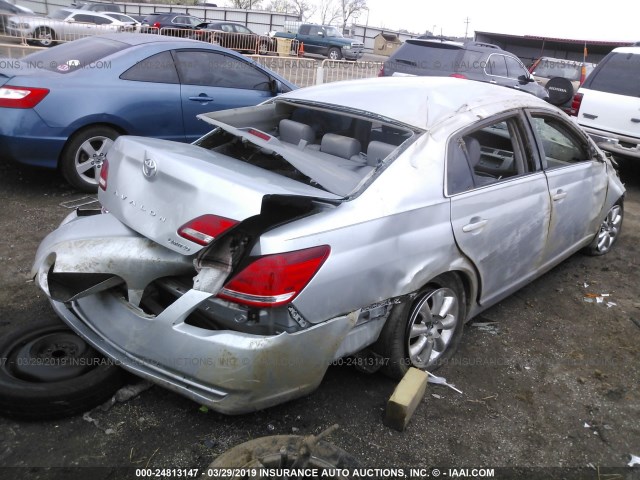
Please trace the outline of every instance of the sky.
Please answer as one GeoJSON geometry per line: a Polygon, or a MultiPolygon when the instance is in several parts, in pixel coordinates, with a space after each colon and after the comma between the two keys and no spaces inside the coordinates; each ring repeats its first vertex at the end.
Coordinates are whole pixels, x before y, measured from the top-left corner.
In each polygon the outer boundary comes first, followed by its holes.
{"type": "MultiPolygon", "coordinates": [[[[472,38],[474,30],[521,35],[547,36],[562,38],[613,41],[640,41],[640,0],[577,1],[555,0],[484,1],[474,0],[368,0],[369,14],[368,25],[397,30],[401,28],[417,33],[435,29],[435,33],[447,36],[465,36],[465,18],[469,19],[469,34],[472,38]]],[[[357,20],[358,24],[367,24],[367,11],[363,11],[357,20]]]]}

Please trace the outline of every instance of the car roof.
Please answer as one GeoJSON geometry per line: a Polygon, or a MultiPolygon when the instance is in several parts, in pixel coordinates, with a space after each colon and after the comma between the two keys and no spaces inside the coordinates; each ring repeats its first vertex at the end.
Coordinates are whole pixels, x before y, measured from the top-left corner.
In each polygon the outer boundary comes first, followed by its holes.
{"type": "Polygon", "coordinates": [[[446,77],[381,77],[371,79],[353,80],[310,87],[294,91],[278,97],[276,101],[292,100],[320,104],[325,104],[357,111],[367,112],[425,130],[429,130],[442,121],[460,112],[478,108],[482,115],[490,115],[509,108],[533,107],[550,109],[549,104],[531,94],[483,82],[446,77]]]}
{"type": "Polygon", "coordinates": [[[208,43],[196,40],[178,37],[159,35],[153,35],[141,33],[109,33],[90,37],[88,38],[94,38],[98,37],[102,38],[106,38],[133,46],[151,43],[165,43],[169,42],[176,43],[183,43],[195,46],[201,47],[209,45],[208,43]]]}

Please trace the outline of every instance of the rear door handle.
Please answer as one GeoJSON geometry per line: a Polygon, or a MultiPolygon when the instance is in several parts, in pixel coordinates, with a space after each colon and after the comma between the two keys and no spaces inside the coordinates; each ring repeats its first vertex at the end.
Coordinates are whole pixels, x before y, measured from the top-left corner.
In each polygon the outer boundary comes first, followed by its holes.
{"type": "Polygon", "coordinates": [[[561,190],[558,190],[556,194],[552,196],[553,201],[557,201],[563,199],[567,196],[567,192],[564,191],[560,189],[561,190]]]}
{"type": "Polygon", "coordinates": [[[596,115],[591,114],[583,113],[583,116],[588,119],[595,119],[599,117],[596,115]]]}
{"type": "Polygon", "coordinates": [[[631,118],[631,121],[634,123],[640,123],[640,118],[631,118]]]}
{"type": "Polygon", "coordinates": [[[212,98],[203,93],[202,93],[198,96],[192,96],[187,98],[192,101],[196,101],[205,103],[206,102],[210,102],[214,101],[214,98],[212,98]]]}
{"type": "Polygon", "coordinates": [[[467,233],[482,229],[488,222],[489,221],[485,219],[481,219],[480,217],[473,217],[470,221],[470,223],[462,227],[462,231],[466,233],[467,233]]]}

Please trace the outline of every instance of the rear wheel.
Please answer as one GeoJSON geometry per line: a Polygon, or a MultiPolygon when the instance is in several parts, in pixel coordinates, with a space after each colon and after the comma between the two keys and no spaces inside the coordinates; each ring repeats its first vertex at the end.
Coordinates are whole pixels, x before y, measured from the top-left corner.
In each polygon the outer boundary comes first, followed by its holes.
{"type": "Polygon", "coordinates": [[[591,244],[584,249],[584,252],[589,255],[596,256],[603,255],[609,252],[619,237],[621,232],[623,217],[623,206],[622,202],[618,202],[610,209],[602,223],[597,234],[591,244]]]}
{"type": "Polygon", "coordinates": [[[122,371],[103,357],[59,320],[47,320],[23,325],[0,340],[0,413],[10,416],[28,419],[36,419],[59,418],[90,410],[110,398],[121,385],[123,380],[122,371]]]}
{"type": "Polygon", "coordinates": [[[402,378],[410,367],[426,370],[434,370],[446,362],[455,352],[462,336],[465,313],[465,298],[463,285],[455,274],[445,274],[436,278],[419,291],[413,301],[394,307],[374,348],[384,359],[383,372],[394,378],[402,378]]]}
{"type": "Polygon", "coordinates": [[[88,127],[77,132],[69,139],[62,152],[60,168],[65,178],[71,185],[80,190],[91,193],[96,192],[101,168],[108,150],[119,135],[117,131],[111,127],[98,125],[88,127]]]}

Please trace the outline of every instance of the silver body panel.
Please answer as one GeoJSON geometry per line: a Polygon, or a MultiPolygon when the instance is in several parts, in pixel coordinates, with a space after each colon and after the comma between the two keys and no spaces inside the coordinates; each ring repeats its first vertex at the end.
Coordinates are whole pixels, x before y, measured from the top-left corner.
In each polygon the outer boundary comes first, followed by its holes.
{"type": "MultiPolygon", "coordinates": [[[[594,158],[579,164],[546,172],[541,170],[450,196],[446,184],[449,139],[483,119],[529,107],[558,117],[558,110],[533,97],[484,84],[453,79],[389,78],[299,90],[258,106],[236,111],[236,123],[254,118],[260,128],[268,129],[268,105],[275,101],[280,113],[302,102],[311,107],[382,121],[411,132],[398,147],[363,178],[363,184],[343,197],[200,147],[121,136],[110,159],[108,187],[98,198],[112,214],[70,218],[42,242],[32,271],[46,293],[51,266],[54,272],[112,274],[123,280],[127,287],[96,292],[97,286],[65,303],[52,299],[55,310],[70,326],[102,352],[134,372],[224,413],[243,413],[307,394],[319,384],[330,361],[357,352],[375,342],[391,310],[443,272],[456,272],[466,286],[468,320],[592,241],[608,209],[624,195],[624,189],[610,163],[592,142],[594,158]],[[252,310],[215,297],[218,291],[205,291],[186,284],[175,301],[155,315],[144,311],[136,303],[151,282],[200,270],[200,257],[210,251],[176,236],[176,230],[189,219],[208,213],[238,220],[240,227],[268,215],[268,198],[311,199],[320,206],[297,216],[265,226],[246,247],[249,258],[330,245],[329,258],[288,306],[252,310]],[[224,326],[210,329],[188,323],[193,312],[217,314],[224,326]],[[251,334],[251,322],[275,325],[273,333],[251,334]],[[154,159],[158,172],[150,179],[143,171],[144,159],[154,159]],[[413,98],[410,108],[400,103],[413,98]]],[[[241,138],[267,152],[271,134],[261,140],[241,138]]],[[[312,156],[304,142],[280,151],[284,157],[299,149],[312,156]]],[[[209,118],[224,123],[230,113],[208,114],[209,118]]],[[[337,173],[345,162],[335,162],[337,173]]]]}

